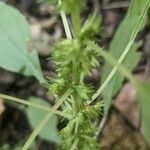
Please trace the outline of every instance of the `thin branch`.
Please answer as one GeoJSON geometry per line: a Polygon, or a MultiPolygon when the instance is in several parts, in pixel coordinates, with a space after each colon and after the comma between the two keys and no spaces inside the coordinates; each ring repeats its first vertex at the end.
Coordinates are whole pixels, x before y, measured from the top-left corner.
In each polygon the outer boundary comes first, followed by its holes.
{"type": "Polygon", "coordinates": [[[95,135],[96,140],[97,139],[99,135],[105,124],[107,119],[107,115],[103,116],[103,117],[98,127],[97,131],[95,135]]]}
{"type": "MultiPolygon", "coordinates": [[[[48,107],[43,106],[38,104],[36,104],[32,102],[28,101],[18,98],[11,96],[10,96],[0,93],[0,98],[2,98],[4,100],[8,100],[16,102],[22,104],[36,108],[41,109],[46,111],[50,111],[50,108],[48,107]]],[[[63,113],[60,111],[56,110],[55,113],[56,114],[62,116],[66,118],[70,118],[71,117],[67,114],[63,113]]]]}
{"type": "MultiPolygon", "coordinates": [[[[63,25],[65,30],[66,36],[68,39],[72,39],[72,37],[69,25],[67,18],[64,12],[62,11],[60,11],[60,14],[62,19],[63,25]]],[[[58,2],[59,7],[60,6],[62,5],[62,1],[60,0],[58,2]]]]}
{"type": "Polygon", "coordinates": [[[26,142],[24,146],[23,146],[21,150],[28,150],[28,149],[32,143],[35,139],[36,137],[48,121],[52,116],[54,113],[62,104],[71,93],[73,91],[70,89],[68,89],[60,99],[58,99],[56,104],[51,108],[50,109],[50,110],[44,117],[34,130],[26,142]]]}

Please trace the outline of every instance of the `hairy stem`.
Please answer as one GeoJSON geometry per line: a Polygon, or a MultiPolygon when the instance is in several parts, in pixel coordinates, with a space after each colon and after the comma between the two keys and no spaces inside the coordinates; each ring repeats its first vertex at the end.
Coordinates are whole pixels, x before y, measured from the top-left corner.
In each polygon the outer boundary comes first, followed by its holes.
{"type": "MultiPolygon", "coordinates": [[[[77,40],[76,42],[78,42],[78,38],[80,31],[81,26],[80,21],[80,10],[77,4],[76,5],[76,0],[73,0],[72,2],[71,17],[73,27],[74,35],[77,40]]],[[[72,70],[73,84],[78,85],[79,83],[79,77],[78,72],[79,68],[79,64],[77,60],[78,59],[77,56],[78,58],[78,53],[80,53],[80,49],[76,49],[76,50],[72,66],[72,70]]],[[[75,104],[75,111],[77,114],[80,109],[80,98],[77,92],[76,92],[72,95],[74,96],[75,104]]]]}
{"type": "Polygon", "coordinates": [[[77,4],[76,5],[76,0],[73,0],[72,2],[71,17],[74,31],[75,37],[79,37],[77,36],[79,35],[81,26],[80,21],[80,10],[77,4]]]}

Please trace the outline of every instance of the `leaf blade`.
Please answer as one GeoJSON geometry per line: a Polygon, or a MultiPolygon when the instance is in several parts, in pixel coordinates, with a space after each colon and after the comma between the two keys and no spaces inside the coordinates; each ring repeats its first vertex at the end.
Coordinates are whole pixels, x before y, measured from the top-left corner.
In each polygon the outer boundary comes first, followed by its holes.
{"type": "MultiPolygon", "coordinates": [[[[119,62],[122,63],[128,68],[129,68],[129,71],[133,70],[137,63],[139,58],[139,55],[136,54],[136,52],[133,53],[132,51],[136,51],[137,47],[135,50],[135,43],[133,46],[133,43],[137,34],[141,28],[142,28],[145,21],[146,14],[150,4],[150,0],[147,0],[139,6],[135,5],[139,0],[133,0],[132,3],[132,4],[124,20],[121,24],[115,35],[113,40],[110,46],[110,51],[109,49],[110,54],[116,59],[121,61],[119,62]],[[134,63],[129,63],[132,58],[133,58],[134,63]],[[125,56],[128,54],[128,57],[125,56]]],[[[105,112],[107,113],[111,104],[112,97],[115,96],[115,95],[119,89],[124,78],[125,77],[118,74],[117,75],[112,77],[112,79],[106,87],[102,93],[103,96],[106,101],[107,104],[105,108],[105,112]],[[117,85],[115,89],[112,87],[115,85],[117,85]],[[109,96],[108,94],[109,92],[109,96]]],[[[103,70],[102,77],[102,82],[104,82],[107,78],[107,77],[113,68],[109,63],[105,63],[103,70]]]]}
{"type": "Polygon", "coordinates": [[[31,38],[31,34],[30,29],[23,15],[20,14],[16,9],[12,8],[4,3],[0,2],[0,50],[0,67],[13,72],[21,73],[28,76],[32,76],[34,75],[40,82],[44,82],[44,78],[41,69],[37,53],[33,50],[30,54],[27,49],[27,43],[30,38],[31,38]]]}
{"type": "MultiPolygon", "coordinates": [[[[40,130],[39,136],[49,141],[51,141],[56,143],[60,143],[60,137],[58,136],[57,123],[58,122],[57,119],[56,115],[53,115],[50,120],[49,120],[41,131],[40,130]]],[[[46,111],[37,109],[30,106],[29,106],[26,111],[30,122],[32,127],[35,128],[39,122],[40,122],[47,112],[46,111]]],[[[48,103],[43,100],[43,99],[35,97],[30,97],[29,100],[30,102],[40,105],[47,107],[50,107],[48,103]]]]}

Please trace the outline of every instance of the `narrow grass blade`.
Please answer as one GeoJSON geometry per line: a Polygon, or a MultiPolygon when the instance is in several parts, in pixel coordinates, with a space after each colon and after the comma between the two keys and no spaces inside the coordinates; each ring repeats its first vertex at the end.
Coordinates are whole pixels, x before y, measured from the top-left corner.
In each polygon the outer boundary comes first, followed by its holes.
{"type": "Polygon", "coordinates": [[[21,150],[28,150],[29,147],[35,139],[37,135],[38,135],[41,130],[45,125],[50,118],[54,113],[62,104],[71,93],[71,89],[68,89],[61,98],[57,100],[57,102],[45,116],[37,126],[34,130],[31,135],[28,139],[25,144],[21,150]]]}
{"type": "MultiPolygon", "coordinates": [[[[50,111],[50,108],[48,107],[43,106],[33,103],[29,101],[18,98],[11,96],[10,96],[3,94],[0,93],[0,97],[4,99],[2,100],[8,100],[12,101],[25,105],[37,108],[37,109],[41,109],[46,111],[50,111]]],[[[56,110],[55,113],[56,114],[62,116],[66,118],[66,117],[69,118],[69,115],[67,114],[65,114],[60,111],[56,110]]]]}
{"type": "MultiPolygon", "coordinates": [[[[138,13],[138,15],[136,19],[136,23],[135,25],[133,21],[132,24],[132,30],[130,30],[130,35],[127,36],[129,36],[127,40],[126,38],[127,41],[123,41],[125,42],[124,49],[121,55],[116,58],[115,56],[115,59],[119,58],[117,63],[115,66],[115,63],[113,68],[112,66],[108,68],[106,65],[104,72],[105,79],[104,77],[102,80],[102,84],[95,94],[94,94],[92,98],[93,100],[97,98],[102,92],[105,99],[106,97],[107,101],[107,105],[105,107],[105,112],[107,113],[111,104],[112,96],[114,96],[115,93],[114,93],[108,98],[107,96],[109,92],[110,92],[112,87],[110,87],[110,83],[112,80],[112,79],[117,71],[118,68],[117,65],[121,64],[125,59],[131,48],[133,44],[137,34],[141,28],[141,25],[142,27],[144,20],[145,22],[145,17],[147,13],[148,9],[150,5],[150,0],[146,0],[144,4],[141,6],[145,6],[139,11],[140,13],[140,17],[138,13]],[[111,69],[112,67],[112,71],[111,69]]],[[[131,13],[133,16],[133,12],[130,11],[133,11],[133,6],[131,6],[131,10],[130,8],[129,13],[131,13]]],[[[118,50],[123,47],[119,47],[115,49],[115,53],[118,53],[118,50]]],[[[140,0],[135,0],[132,2],[138,1],[140,0]]],[[[124,27],[122,30],[126,30],[124,27]]],[[[126,19],[129,19],[129,16],[127,16],[128,18],[126,19]]],[[[110,53],[113,55],[115,54],[110,53]]],[[[130,24],[130,22],[127,23],[130,24]]],[[[114,83],[115,85],[115,82],[114,83]]]]}

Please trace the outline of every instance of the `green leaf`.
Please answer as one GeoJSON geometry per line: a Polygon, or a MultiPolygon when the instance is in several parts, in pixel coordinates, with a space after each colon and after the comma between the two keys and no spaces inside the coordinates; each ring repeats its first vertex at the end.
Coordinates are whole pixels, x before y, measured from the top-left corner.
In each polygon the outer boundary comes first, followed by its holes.
{"type": "MultiPolygon", "coordinates": [[[[123,79],[124,81],[124,78],[126,77],[119,73],[121,72],[116,72],[114,76],[106,87],[103,92],[103,95],[105,99],[105,110],[106,112],[109,108],[111,104],[111,101],[112,99],[121,87],[122,85],[123,79]]],[[[136,45],[135,43],[133,47],[132,45],[132,50],[128,53],[126,57],[122,63],[124,66],[128,68],[128,72],[129,71],[133,70],[135,66],[136,66],[139,61],[141,54],[136,51],[138,47],[137,43],[136,45]]],[[[109,66],[108,69],[109,71],[109,66]]]]}
{"type": "MultiPolygon", "coordinates": [[[[58,136],[57,123],[57,119],[56,115],[53,115],[50,120],[46,123],[45,127],[43,128],[39,134],[39,136],[45,139],[56,143],[60,143],[60,137],[58,136]]],[[[33,129],[35,128],[47,113],[46,111],[34,108],[31,106],[30,105],[27,109],[27,114],[32,127],[33,127],[33,129]]],[[[39,104],[42,106],[50,107],[48,103],[43,100],[43,99],[35,97],[31,97],[29,100],[34,103],[39,104]]]]}
{"type": "MultiPolygon", "coordinates": [[[[138,80],[134,77],[132,75],[128,69],[122,64],[120,64],[118,70],[119,73],[126,76],[130,81],[136,88],[138,91],[141,109],[142,114],[142,118],[144,126],[145,132],[145,136],[150,143],[150,112],[149,106],[150,108],[150,81],[146,82],[138,80]]],[[[100,47],[95,44],[91,42],[87,43],[90,48],[90,46],[92,47],[96,50],[99,51],[100,55],[104,58],[105,58],[106,61],[113,66],[116,64],[117,64],[117,62],[108,52],[102,51],[100,47]]],[[[95,97],[91,99],[94,100],[97,95],[99,95],[99,90],[97,94],[96,92],[92,97],[95,97]]],[[[133,63],[132,61],[129,62],[133,63]]],[[[132,57],[131,60],[133,59],[132,57]]]]}
{"type": "Polygon", "coordinates": [[[3,147],[0,147],[1,150],[10,150],[10,148],[8,144],[4,144],[4,145],[1,146],[3,147]]]}
{"type": "Polygon", "coordinates": [[[1,67],[7,70],[19,73],[21,73],[28,76],[32,76],[34,75],[40,82],[44,82],[44,78],[41,69],[39,62],[38,56],[36,51],[34,49],[33,51],[29,53],[27,49],[27,43],[31,36],[30,30],[28,25],[23,15],[20,14],[16,9],[12,8],[4,3],[0,1],[0,67],[1,67]]]}
{"type": "MultiPolygon", "coordinates": [[[[118,60],[125,50],[128,50],[127,56],[126,56],[122,62],[122,63],[125,67],[129,69],[129,71],[133,70],[134,68],[137,64],[139,60],[140,56],[140,54],[136,52],[138,45],[136,44],[132,44],[133,41],[139,30],[141,30],[145,22],[146,14],[150,1],[150,0],[145,0],[145,2],[144,2],[140,0],[133,0],[132,3],[132,4],[125,18],[119,27],[110,45],[110,47],[109,51],[112,56],[117,60],[118,60]],[[131,43],[132,45],[132,46],[130,45],[131,43]]],[[[116,73],[114,77],[111,80],[102,93],[105,100],[105,112],[107,113],[108,110],[111,104],[111,99],[112,101],[113,96],[115,96],[117,92],[120,88],[124,78],[124,76],[123,76],[118,73],[116,73]]],[[[102,83],[104,82],[112,70],[114,68],[107,62],[106,62],[103,69],[102,78],[102,83]]]]}
{"type": "Polygon", "coordinates": [[[49,120],[54,114],[56,110],[60,107],[72,92],[72,89],[68,89],[61,97],[57,99],[57,101],[48,113],[46,113],[46,114],[40,121],[30,136],[27,140],[22,148],[22,150],[28,150],[29,146],[32,144],[36,137],[45,126],[49,120]]]}
{"type": "Polygon", "coordinates": [[[90,15],[86,22],[84,24],[81,30],[80,36],[82,37],[80,38],[90,38],[96,33],[100,32],[101,28],[100,26],[101,24],[101,17],[96,13],[98,12],[94,12],[94,13],[90,15]]]}
{"type": "Polygon", "coordinates": [[[139,99],[142,115],[142,119],[144,127],[144,134],[149,143],[150,143],[150,82],[146,82],[140,81],[138,80],[136,84],[136,89],[137,87],[139,95],[139,99]]]}

